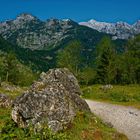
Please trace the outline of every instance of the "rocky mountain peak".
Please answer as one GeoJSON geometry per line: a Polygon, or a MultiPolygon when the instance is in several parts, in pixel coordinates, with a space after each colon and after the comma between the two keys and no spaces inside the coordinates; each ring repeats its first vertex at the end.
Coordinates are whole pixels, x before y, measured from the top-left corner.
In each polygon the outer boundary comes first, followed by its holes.
{"type": "Polygon", "coordinates": [[[125,28],[130,29],[133,27],[131,25],[125,22],[119,21],[121,22],[117,22],[115,25],[116,27],[123,28],[121,27],[125,28]]]}
{"type": "Polygon", "coordinates": [[[115,34],[115,29],[114,31],[115,24],[112,23],[100,22],[93,19],[92,19],[87,22],[81,22],[78,24],[82,25],[87,26],[96,30],[100,32],[110,33],[115,34]]]}
{"type": "Polygon", "coordinates": [[[18,15],[16,19],[16,20],[20,20],[19,21],[21,20],[22,21],[29,21],[37,19],[36,17],[30,14],[25,13],[21,13],[23,14],[18,15]]]}
{"type": "Polygon", "coordinates": [[[71,22],[71,19],[63,19],[64,22],[71,22]]]}
{"type": "Polygon", "coordinates": [[[91,23],[98,22],[94,19],[92,19],[88,21],[91,23]]]}
{"type": "Polygon", "coordinates": [[[74,36],[79,37],[81,36],[79,32],[81,32],[86,39],[87,43],[91,43],[91,41],[89,41],[90,37],[89,37],[87,38],[86,33],[85,30],[91,33],[93,33],[93,41],[94,39],[94,33],[93,29],[103,33],[111,34],[114,40],[115,39],[126,39],[130,38],[139,33],[140,33],[140,21],[139,21],[134,25],[133,26],[123,22],[112,23],[102,22],[97,21],[93,19],[87,22],[82,22],[78,24],[78,23],[70,19],[58,19],[52,18],[45,21],[42,21],[36,17],[31,15],[31,14],[24,13],[19,15],[16,19],[7,21],[0,23],[0,35],[5,39],[9,41],[14,44],[15,44],[24,48],[28,48],[32,50],[49,50],[51,46],[52,49],[59,45],[64,41],[69,39],[73,39],[76,37],[74,36]],[[87,26],[91,28],[92,28],[91,30],[80,25],[82,25],[87,26]]]}
{"type": "Polygon", "coordinates": [[[113,23],[101,22],[98,21],[94,19],[92,19],[88,21],[89,23],[94,24],[107,25],[113,25],[113,23]]]}
{"type": "Polygon", "coordinates": [[[78,23],[70,19],[63,19],[62,21],[67,25],[78,26],[78,23]]]}
{"type": "Polygon", "coordinates": [[[137,24],[140,24],[140,20],[139,20],[133,25],[137,24]]]}
{"type": "Polygon", "coordinates": [[[131,25],[125,22],[120,21],[116,23],[100,22],[93,19],[92,19],[87,22],[81,22],[78,24],[85,26],[87,26],[100,32],[108,33],[109,34],[113,35],[113,38],[118,39],[128,39],[139,33],[140,33],[140,20],[138,21],[133,25],[131,25]]]}
{"type": "Polygon", "coordinates": [[[75,22],[71,20],[63,20],[52,18],[45,21],[42,21],[36,17],[29,14],[24,13],[22,14],[18,15],[16,19],[0,23],[0,33],[2,37],[9,40],[10,42],[15,43],[19,46],[21,46],[24,48],[29,48],[32,50],[40,50],[51,46],[52,48],[59,44],[63,40],[66,38],[71,37],[69,36],[71,35],[67,34],[71,29],[76,27],[79,26],[78,23],[75,22]]]}
{"type": "Polygon", "coordinates": [[[135,30],[139,33],[140,33],[140,20],[139,20],[134,24],[132,25],[135,30]]]}

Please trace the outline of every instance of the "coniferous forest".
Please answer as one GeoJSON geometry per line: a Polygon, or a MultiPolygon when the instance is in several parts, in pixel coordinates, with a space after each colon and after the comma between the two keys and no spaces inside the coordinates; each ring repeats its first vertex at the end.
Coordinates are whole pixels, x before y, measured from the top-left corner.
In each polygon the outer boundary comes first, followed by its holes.
{"type": "Polygon", "coordinates": [[[0,67],[1,81],[5,81],[10,82],[14,84],[21,85],[29,85],[37,76],[41,71],[47,71],[48,67],[47,66],[48,64],[50,68],[61,67],[65,67],[75,74],[81,84],[89,85],[90,84],[139,84],[140,82],[140,36],[138,35],[124,43],[120,48],[119,43],[114,43],[110,37],[103,37],[97,45],[95,49],[87,50],[83,43],[78,40],[71,41],[65,45],[63,49],[58,52],[54,59],[55,63],[47,62],[46,68],[44,65],[45,61],[41,63],[40,62],[41,51],[40,53],[39,51],[37,56],[33,56],[37,53],[29,50],[25,50],[21,48],[15,49],[18,46],[14,46],[7,41],[1,38],[0,45],[1,52],[0,55],[0,67]],[[24,79],[25,75],[28,76],[27,81],[24,79]],[[29,60],[27,55],[27,54],[29,54],[29,60]],[[35,60],[38,59],[38,62],[35,60]],[[37,57],[34,59],[32,58],[37,57]],[[36,64],[39,63],[39,65],[36,64]]]}

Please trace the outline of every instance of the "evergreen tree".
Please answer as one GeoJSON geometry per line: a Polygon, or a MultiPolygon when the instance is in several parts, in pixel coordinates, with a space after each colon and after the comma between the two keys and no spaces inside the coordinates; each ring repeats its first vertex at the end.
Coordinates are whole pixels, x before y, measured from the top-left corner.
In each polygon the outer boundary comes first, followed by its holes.
{"type": "Polygon", "coordinates": [[[7,56],[5,61],[6,65],[5,63],[6,77],[6,79],[4,79],[8,82],[16,83],[14,82],[17,81],[19,71],[18,70],[18,61],[14,53],[10,52],[7,56]]]}
{"type": "Polygon", "coordinates": [[[0,52],[0,82],[7,81],[5,82],[10,82],[10,83],[23,86],[27,86],[31,84],[33,81],[34,80],[36,79],[37,75],[33,73],[31,69],[28,67],[20,63],[17,59],[14,53],[11,52],[7,54],[0,52]]]}
{"type": "Polygon", "coordinates": [[[0,79],[1,81],[5,80],[5,75],[4,77],[5,73],[5,69],[6,71],[5,66],[5,58],[1,53],[0,55],[0,79]]]}
{"type": "Polygon", "coordinates": [[[60,67],[65,67],[67,68],[77,76],[78,76],[78,74],[80,70],[82,62],[82,54],[83,48],[80,42],[78,41],[73,41],[69,43],[68,46],[66,46],[64,50],[60,52],[59,53],[57,57],[57,66],[60,67]]]}
{"type": "Polygon", "coordinates": [[[110,38],[108,37],[104,37],[98,45],[96,51],[96,67],[97,75],[97,79],[99,83],[108,84],[109,84],[114,81],[115,73],[115,52],[113,48],[113,44],[110,38]]]}
{"type": "Polygon", "coordinates": [[[123,55],[123,80],[125,80],[125,83],[129,83],[131,84],[136,83],[140,83],[140,35],[134,38],[129,40],[127,45],[125,53],[123,55]]]}
{"type": "Polygon", "coordinates": [[[94,82],[96,73],[97,72],[93,69],[95,68],[88,67],[86,68],[84,68],[82,72],[80,74],[80,81],[86,85],[89,85],[89,82],[90,84],[94,82]]]}

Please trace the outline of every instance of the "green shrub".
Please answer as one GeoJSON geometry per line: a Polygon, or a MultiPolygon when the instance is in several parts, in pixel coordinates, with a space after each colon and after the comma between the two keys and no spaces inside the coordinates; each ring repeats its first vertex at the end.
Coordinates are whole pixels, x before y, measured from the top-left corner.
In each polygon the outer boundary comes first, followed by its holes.
{"type": "Polygon", "coordinates": [[[1,136],[2,140],[10,140],[15,139],[22,140],[26,139],[29,140],[27,139],[34,140],[68,140],[69,138],[66,134],[61,132],[57,133],[54,133],[48,128],[47,127],[42,129],[40,132],[36,132],[35,134],[35,132],[33,128],[34,127],[26,128],[18,128],[16,124],[10,119],[8,119],[1,131],[1,136]]]}
{"type": "Polygon", "coordinates": [[[54,133],[47,127],[43,129],[38,132],[35,133],[33,127],[25,128],[27,129],[20,128],[11,120],[10,115],[11,110],[0,109],[0,126],[1,124],[0,131],[0,140],[96,140],[100,138],[100,139],[105,140],[111,140],[115,139],[114,136],[115,134],[116,140],[119,135],[120,139],[117,140],[126,140],[128,139],[124,136],[124,135],[117,132],[116,131],[116,130],[106,125],[98,118],[94,115],[90,113],[88,113],[78,112],[77,115],[72,122],[69,123],[65,129],[65,130],[62,131],[57,133],[54,133]],[[98,133],[100,137],[95,137],[97,136],[96,134],[98,133]]]}

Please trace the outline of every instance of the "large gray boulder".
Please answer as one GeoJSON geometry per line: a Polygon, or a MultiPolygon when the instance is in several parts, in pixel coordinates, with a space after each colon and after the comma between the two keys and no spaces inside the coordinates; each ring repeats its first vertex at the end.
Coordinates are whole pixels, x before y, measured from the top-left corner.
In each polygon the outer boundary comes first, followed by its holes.
{"type": "Polygon", "coordinates": [[[28,127],[31,123],[35,128],[39,128],[45,125],[47,125],[52,131],[56,132],[63,129],[65,125],[72,121],[76,115],[78,111],[85,111],[90,112],[90,110],[87,104],[84,100],[80,98],[81,91],[78,82],[72,73],[67,69],[52,69],[47,72],[48,73],[43,73],[40,75],[40,79],[31,86],[30,90],[23,94],[15,100],[13,104],[12,115],[13,120],[21,127],[28,127]]]}

